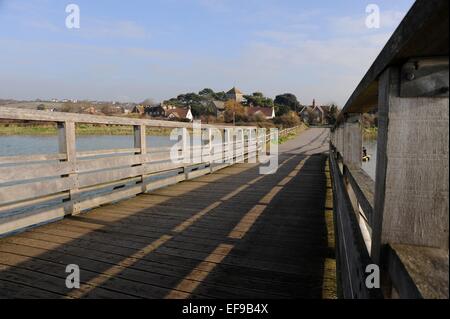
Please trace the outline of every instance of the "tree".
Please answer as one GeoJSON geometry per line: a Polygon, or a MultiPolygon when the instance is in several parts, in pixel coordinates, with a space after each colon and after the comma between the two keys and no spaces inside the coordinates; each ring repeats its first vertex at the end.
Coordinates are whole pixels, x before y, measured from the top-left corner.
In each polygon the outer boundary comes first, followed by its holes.
{"type": "Polygon", "coordinates": [[[288,127],[293,127],[299,125],[301,121],[297,113],[293,111],[288,112],[290,113],[285,114],[280,117],[276,117],[274,120],[274,124],[278,124],[285,128],[288,127]]]}
{"type": "Polygon", "coordinates": [[[224,102],[228,100],[226,93],[223,91],[219,92],[216,92],[214,95],[215,100],[222,101],[224,102]]]}
{"type": "Polygon", "coordinates": [[[212,89],[208,88],[206,88],[202,90],[197,94],[204,97],[206,96],[207,97],[213,97],[215,93],[212,89]]]}
{"type": "Polygon", "coordinates": [[[245,103],[249,106],[260,107],[273,107],[274,103],[272,99],[264,96],[261,92],[256,92],[251,95],[245,95],[244,98],[245,98],[247,102],[245,103]]]}
{"type": "Polygon", "coordinates": [[[278,117],[288,113],[291,111],[290,107],[288,105],[278,104],[276,106],[276,116],[278,116],[278,117]]]}
{"type": "Polygon", "coordinates": [[[244,121],[244,122],[248,120],[247,116],[246,116],[244,107],[239,103],[233,100],[230,100],[225,103],[225,106],[224,119],[226,123],[233,123],[234,121],[239,122],[244,121]]]}
{"type": "Polygon", "coordinates": [[[339,113],[338,108],[335,104],[332,104],[329,109],[329,110],[326,115],[326,119],[328,123],[333,125],[336,123],[337,119],[339,113]]]}
{"type": "Polygon", "coordinates": [[[300,104],[295,95],[290,93],[286,93],[281,95],[276,96],[274,103],[279,106],[283,105],[289,107],[290,110],[295,111],[299,111],[300,105],[300,104]]]}

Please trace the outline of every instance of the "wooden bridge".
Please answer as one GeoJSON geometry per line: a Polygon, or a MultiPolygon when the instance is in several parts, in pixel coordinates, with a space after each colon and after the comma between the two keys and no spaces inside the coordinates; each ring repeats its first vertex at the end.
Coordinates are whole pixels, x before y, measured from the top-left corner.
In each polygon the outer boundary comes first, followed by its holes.
{"type": "MultiPolygon", "coordinates": [[[[325,152],[328,148],[329,129],[313,129],[281,146],[279,157],[279,168],[275,174],[260,175],[259,164],[247,162],[228,167],[229,164],[199,163],[186,168],[175,163],[175,175],[148,181],[149,175],[136,182],[134,167],[125,170],[130,176],[111,183],[111,179],[120,178],[108,170],[108,180],[104,179],[104,169],[125,164],[120,159],[126,159],[129,166],[138,155],[98,157],[119,151],[104,151],[87,154],[73,151],[78,170],[65,171],[71,159],[51,164],[35,164],[18,167],[17,158],[2,158],[3,163],[14,161],[14,167],[2,168],[3,179],[16,180],[25,176],[35,177],[53,169],[52,174],[64,174],[56,178],[57,182],[77,176],[77,190],[54,189],[53,180],[3,187],[0,195],[3,202],[13,200],[19,203],[2,205],[3,210],[20,205],[36,205],[38,195],[43,197],[39,201],[54,201],[54,196],[45,193],[59,191],[66,200],[60,208],[41,208],[44,213],[35,212],[9,216],[2,225],[4,232],[56,218],[60,214],[71,215],[65,219],[0,239],[0,297],[101,298],[285,298],[301,297],[310,298],[335,297],[334,241],[332,219],[330,184],[325,152]],[[79,265],[81,272],[81,285],[79,289],[68,289],[65,284],[67,265],[79,265]],[[79,167],[89,167],[98,168],[87,175],[100,188],[110,190],[107,194],[91,194],[85,199],[83,193],[92,191],[92,186],[81,183],[85,178],[79,167]],[[81,207],[115,201],[122,197],[129,197],[142,192],[144,186],[153,190],[140,195],[82,213],[81,207]],[[95,159],[80,160],[84,155],[96,155],[95,159]],[[160,187],[177,182],[182,182],[165,188],[160,187]],[[127,186],[116,189],[119,184],[127,186]],[[34,198],[25,201],[25,196],[34,198]]],[[[73,122],[63,122],[60,133],[63,138],[62,149],[74,148],[73,122]]],[[[5,110],[18,117],[54,116],[42,113],[18,115],[18,110],[5,110]]],[[[151,175],[153,165],[157,165],[157,173],[161,172],[161,163],[151,161],[145,168],[146,173],[151,175]]],[[[136,127],[137,144],[144,145],[141,135],[144,131],[142,124],[136,127]]],[[[21,157],[20,161],[49,159],[45,157],[21,157]]],[[[242,134],[236,130],[234,145],[243,142],[235,139],[242,134]]],[[[209,143],[201,147],[209,150],[209,143]]],[[[80,120],[95,120],[91,117],[80,120]]],[[[247,159],[250,153],[245,151],[247,159]]]]}
{"type": "Polygon", "coordinates": [[[0,269],[0,298],[386,298],[448,298],[448,0],[417,1],[347,102],[333,128],[311,128],[276,148],[277,132],[267,134],[254,127],[204,126],[198,131],[193,124],[0,108],[0,119],[35,121],[57,123],[59,152],[55,154],[0,157],[0,269]],[[77,148],[76,127],[81,123],[133,127],[133,148],[81,152],[77,148]],[[376,181],[371,180],[361,169],[361,113],[378,110],[379,124],[376,181]],[[148,129],[175,129],[179,134],[176,148],[155,148],[147,144],[148,129]],[[68,265],[80,267],[80,287],[72,290],[66,287],[68,265]],[[277,168],[272,170],[254,160],[267,160],[267,145],[277,168]],[[273,174],[261,174],[261,167],[268,169],[273,174]]]}

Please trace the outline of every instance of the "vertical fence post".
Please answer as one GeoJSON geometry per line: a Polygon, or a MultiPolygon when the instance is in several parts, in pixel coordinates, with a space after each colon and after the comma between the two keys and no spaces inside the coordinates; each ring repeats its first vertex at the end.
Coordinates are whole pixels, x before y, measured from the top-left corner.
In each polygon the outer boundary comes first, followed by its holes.
{"type": "Polygon", "coordinates": [[[188,134],[187,128],[181,128],[182,148],[183,164],[183,172],[187,181],[188,177],[188,173],[187,170],[189,165],[190,159],[191,156],[189,147],[190,147],[189,135],[188,134]]]}
{"type": "Polygon", "coordinates": [[[361,122],[361,114],[350,114],[346,117],[346,121],[343,126],[344,133],[343,157],[343,163],[344,165],[343,170],[344,182],[350,199],[358,220],[360,219],[359,208],[359,204],[351,185],[348,180],[348,174],[347,170],[352,169],[360,169],[362,160],[362,129],[360,124],[361,122]]]}
{"type": "Polygon", "coordinates": [[[224,138],[225,142],[224,153],[224,162],[227,163],[232,163],[233,142],[233,141],[231,129],[227,128],[225,128],[224,131],[224,138]]]}
{"type": "Polygon", "coordinates": [[[361,123],[361,114],[352,114],[348,116],[344,125],[344,153],[343,151],[344,164],[352,168],[358,169],[361,168],[362,154],[362,132],[361,123]]]}
{"type": "Polygon", "coordinates": [[[76,140],[75,123],[68,121],[64,122],[57,122],[58,133],[59,153],[63,153],[67,155],[65,161],[69,163],[72,168],[72,174],[60,176],[63,178],[68,178],[72,179],[72,186],[69,191],[69,197],[67,201],[70,202],[66,209],[66,214],[74,215],[79,213],[79,209],[77,208],[76,201],[78,194],[78,182],[76,170],[76,140]]]}
{"type": "Polygon", "coordinates": [[[208,144],[208,158],[211,174],[213,171],[213,153],[212,155],[213,146],[212,141],[213,143],[213,133],[212,128],[207,128],[208,144]]]}
{"type": "Polygon", "coordinates": [[[409,81],[401,75],[400,67],[391,67],[382,73],[379,81],[378,116],[379,128],[377,146],[377,157],[372,254],[376,262],[380,260],[382,245],[388,243],[404,244],[448,249],[449,199],[448,186],[449,100],[448,96],[438,96],[436,92],[422,96],[400,97],[402,83],[409,81]]]}
{"type": "Polygon", "coordinates": [[[257,148],[257,146],[255,138],[255,132],[253,128],[249,128],[251,129],[248,129],[247,148],[247,153],[248,163],[256,163],[256,157],[255,152],[257,148]]]}
{"type": "MultiPolygon", "coordinates": [[[[146,129],[145,125],[136,125],[132,128],[134,128],[134,148],[138,149],[140,150],[135,153],[135,155],[141,155],[141,159],[140,164],[135,165],[133,166],[139,167],[137,166],[142,167],[144,164],[145,158],[146,152],[147,154],[146,137],[146,129]]],[[[142,191],[144,194],[147,190],[144,181],[144,174],[141,174],[141,179],[138,183],[142,183],[142,191]]]]}
{"type": "Polygon", "coordinates": [[[245,146],[244,143],[244,129],[237,129],[236,132],[236,145],[240,145],[238,146],[236,146],[237,151],[236,152],[237,154],[236,159],[236,163],[243,163],[244,161],[245,146]]]}

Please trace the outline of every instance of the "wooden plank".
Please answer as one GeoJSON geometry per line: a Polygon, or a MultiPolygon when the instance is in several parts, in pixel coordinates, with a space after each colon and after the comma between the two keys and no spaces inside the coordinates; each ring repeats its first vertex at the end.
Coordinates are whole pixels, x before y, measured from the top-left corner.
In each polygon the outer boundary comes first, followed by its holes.
{"type": "Polygon", "coordinates": [[[76,183],[73,177],[67,177],[54,180],[50,180],[46,181],[29,183],[10,186],[0,187],[0,205],[30,199],[34,199],[41,196],[45,196],[61,192],[67,191],[76,187],[76,183]]]}
{"type": "Polygon", "coordinates": [[[137,148],[128,148],[124,149],[107,149],[103,150],[83,151],[78,151],[77,154],[77,158],[81,158],[98,156],[107,155],[114,155],[128,153],[135,153],[139,151],[139,149],[137,148]]]}
{"type": "MultiPolygon", "coordinates": [[[[104,184],[142,175],[146,177],[156,173],[160,173],[168,171],[177,170],[184,167],[183,164],[174,163],[168,162],[158,162],[156,163],[151,163],[140,166],[131,167],[123,168],[117,168],[110,170],[106,171],[94,172],[87,174],[83,174],[78,177],[79,188],[83,188],[88,187],[94,185],[104,184]]],[[[199,165],[197,164],[192,166],[199,165]]],[[[186,167],[190,167],[190,165],[186,167]]]]}
{"type": "Polygon", "coordinates": [[[382,111],[379,115],[379,122],[380,130],[377,151],[377,176],[375,198],[375,216],[377,220],[376,229],[377,250],[376,254],[380,254],[381,245],[388,243],[393,244],[404,244],[439,248],[448,250],[448,240],[449,202],[448,198],[449,182],[448,157],[449,131],[449,102],[448,97],[432,97],[404,98],[399,96],[400,69],[396,68],[386,70],[380,80],[380,107],[382,111]]]}
{"type": "Polygon", "coordinates": [[[68,175],[75,172],[75,167],[73,163],[65,162],[59,162],[61,163],[41,164],[33,164],[25,166],[19,166],[0,167],[0,183],[4,183],[16,181],[27,180],[49,177],[64,175],[68,175]]]}
{"type": "Polygon", "coordinates": [[[129,183],[138,182],[140,179],[140,177],[131,177],[133,178],[128,178],[120,180],[107,183],[99,184],[92,186],[84,187],[80,190],[83,192],[89,192],[98,190],[110,187],[111,188],[119,188],[124,185],[129,183]]]}
{"type": "Polygon", "coordinates": [[[67,204],[65,204],[50,208],[46,208],[38,210],[31,210],[25,213],[20,214],[1,218],[0,229],[0,235],[5,235],[17,230],[32,226],[39,225],[39,224],[62,218],[67,214],[67,204]]]}
{"type": "Polygon", "coordinates": [[[449,299],[449,278],[448,274],[449,264],[449,260],[448,251],[429,247],[421,247],[408,245],[394,244],[387,248],[388,259],[387,257],[387,269],[390,274],[399,298],[406,299],[406,298],[445,299],[449,299]]]}
{"type": "Polygon", "coordinates": [[[0,159],[0,164],[16,164],[30,162],[37,162],[44,161],[57,160],[61,160],[66,159],[66,154],[38,154],[34,155],[30,155],[8,156],[1,156],[0,159]]]}
{"type": "MultiPolygon", "coordinates": [[[[140,247],[139,244],[135,244],[116,246],[106,241],[99,241],[103,238],[93,236],[81,239],[77,238],[69,231],[59,230],[53,235],[47,234],[43,232],[32,232],[21,235],[21,237],[26,238],[37,239],[41,241],[46,241],[63,245],[67,248],[66,252],[82,257],[87,257],[93,260],[108,262],[118,262],[131,255],[140,247]]],[[[222,264],[218,264],[217,268],[226,270],[229,274],[226,282],[217,283],[218,276],[214,273],[210,273],[204,284],[210,286],[214,286],[229,287],[236,291],[250,287],[267,292],[269,285],[271,292],[275,295],[283,295],[288,297],[287,292],[294,292],[299,287],[295,282],[300,280],[297,276],[283,276],[282,274],[274,272],[258,271],[255,269],[250,269],[240,268],[222,264]],[[244,273],[246,279],[243,280],[244,273]]],[[[174,261],[167,263],[141,259],[129,267],[135,269],[177,278],[177,282],[184,278],[192,278],[188,276],[184,277],[186,273],[194,270],[200,273],[207,272],[204,268],[195,264],[199,261],[186,259],[181,263],[174,261]]],[[[62,251],[61,248],[55,250],[62,251]]]]}
{"type": "Polygon", "coordinates": [[[15,209],[23,208],[24,207],[37,205],[43,203],[54,200],[61,200],[68,199],[69,197],[69,192],[65,191],[67,192],[58,193],[58,194],[41,197],[35,199],[17,202],[12,204],[2,205],[0,207],[0,214],[5,212],[7,211],[11,211],[15,209]]]}
{"type": "Polygon", "coordinates": [[[361,120],[361,114],[351,116],[352,117],[348,118],[344,125],[344,142],[343,153],[342,153],[344,164],[352,168],[357,169],[361,167],[362,157],[362,129],[360,124],[361,120]]]}
{"type": "MultiPolygon", "coordinates": [[[[347,169],[343,171],[347,174],[345,176],[348,180],[356,196],[358,203],[361,207],[364,213],[364,217],[367,221],[370,226],[372,225],[373,215],[373,207],[370,200],[369,200],[364,192],[356,181],[353,175],[355,173],[351,169],[347,169]]],[[[360,174],[360,176],[366,176],[370,179],[369,175],[364,175],[360,174]]]]}
{"type": "MultiPolygon", "coordinates": [[[[58,132],[59,152],[66,154],[66,158],[64,161],[72,167],[76,165],[76,138],[75,123],[70,121],[57,123],[58,132]]],[[[78,213],[73,206],[73,201],[78,197],[79,189],[77,177],[77,172],[70,172],[72,173],[60,175],[62,178],[66,177],[71,178],[74,182],[69,190],[69,197],[68,202],[70,203],[67,208],[70,214],[78,213]]]]}
{"type": "MultiPolygon", "coordinates": [[[[146,129],[145,125],[141,125],[139,126],[135,126],[133,127],[134,135],[134,147],[139,149],[139,151],[135,154],[145,155],[147,154],[146,133],[146,129]]],[[[141,181],[137,182],[141,184],[141,191],[145,193],[145,185],[143,185],[145,177],[143,173],[140,177],[140,180],[141,181]]],[[[141,166],[142,168],[143,161],[132,166],[141,166]]]]}
{"type": "Polygon", "coordinates": [[[92,173],[79,175],[78,180],[78,184],[80,188],[86,187],[94,185],[107,183],[133,177],[139,176],[145,173],[145,167],[141,166],[137,166],[137,167],[117,168],[110,170],[106,171],[94,172],[92,173]]]}
{"type": "Polygon", "coordinates": [[[102,170],[107,169],[123,166],[132,166],[145,163],[150,161],[151,157],[149,154],[139,154],[135,155],[116,156],[103,158],[98,158],[86,160],[79,160],[76,164],[76,168],[78,173],[84,173],[90,171],[102,170]]]}
{"type": "Polygon", "coordinates": [[[353,299],[362,299],[382,298],[380,289],[368,289],[365,284],[366,275],[365,270],[367,265],[373,264],[365,245],[359,225],[349,197],[346,191],[343,179],[336,161],[334,151],[330,157],[330,166],[333,183],[333,189],[336,230],[336,242],[338,246],[339,256],[338,262],[340,273],[340,282],[344,298],[353,299]]]}
{"type": "Polygon", "coordinates": [[[155,190],[168,186],[176,184],[185,180],[186,180],[186,178],[184,174],[180,174],[172,177],[162,179],[149,183],[146,184],[146,192],[154,191],[155,190]]]}
{"type": "Polygon", "coordinates": [[[104,204],[113,202],[117,201],[134,196],[142,192],[142,186],[129,186],[118,190],[117,190],[105,195],[95,195],[74,203],[75,208],[80,212],[90,208],[97,207],[104,204]]]}
{"type": "Polygon", "coordinates": [[[392,67],[383,72],[380,78],[378,117],[377,153],[376,174],[374,200],[372,224],[372,237],[371,256],[378,265],[381,261],[382,229],[384,205],[385,199],[385,194],[387,167],[387,149],[388,133],[389,111],[390,100],[393,94],[398,88],[399,83],[398,82],[400,71],[398,67],[392,67]]]}

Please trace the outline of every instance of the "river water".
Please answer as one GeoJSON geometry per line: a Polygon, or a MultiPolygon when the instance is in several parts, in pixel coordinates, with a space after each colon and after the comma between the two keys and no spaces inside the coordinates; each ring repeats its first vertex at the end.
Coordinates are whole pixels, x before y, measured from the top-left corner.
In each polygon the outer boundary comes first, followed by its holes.
{"type": "MultiPolygon", "coordinates": [[[[0,156],[30,155],[35,154],[51,154],[58,153],[58,141],[56,136],[0,136],[0,156]]],[[[133,136],[78,136],[76,140],[77,146],[77,151],[89,151],[107,149],[118,149],[133,148],[134,140],[133,136]]],[[[166,147],[173,145],[175,142],[170,140],[169,136],[147,136],[147,147],[151,148],[166,147]]]]}

